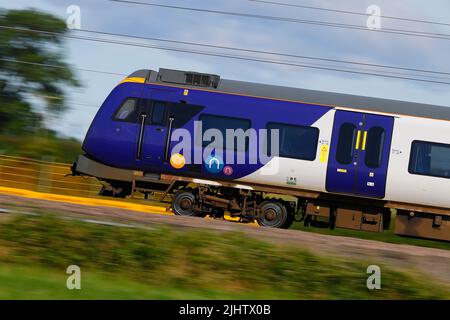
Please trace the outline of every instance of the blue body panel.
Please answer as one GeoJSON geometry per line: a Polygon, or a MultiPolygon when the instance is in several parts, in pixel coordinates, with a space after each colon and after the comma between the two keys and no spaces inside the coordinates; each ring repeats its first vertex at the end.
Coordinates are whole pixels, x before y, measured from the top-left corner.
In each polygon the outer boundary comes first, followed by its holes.
{"type": "MultiPolygon", "coordinates": [[[[360,161],[358,169],[358,175],[357,186],[358,194],[369,197],[379,198],[383,198],[385,194],[387,174],[392,136],[393,132],[394,118],[389,116],[385,116],[369,114],[366,114],[364,120],[364,128],[365,132],[369,132],[370,129],[378,127],[383,128],[385,133],[383,147],[382,145],[380,166],[376,168],[371,168],[366,165],[365,161],[360,161]]],[[[370,146],[367,140],[366,150],[361,150],[361,160],[366,158],[367,151],[370,146]]]]}
{"type": "MultiPolygon", "coordinates": [[[[136,97],[177,103],[182,100],[193,105],[205,106],[201,114],[209,114],[249,119],[251,123],[251,127],[257,130],[266,128],[268,122],[274,122],[310,126],[333,108],[330,107],[243,96],[199,90],[189,90],[189,94],[185,97],[183,88],[147,84],[123,83],[114,89],[101,107],[92,124],[84,143],[83,149],[95,159],[101,162],[115,167],[161,173],[189,174],[189,165],[182,169],[174,169],[168,163],[164,163],[162,158],[164,151],[167,128],[150,125],[145,126],[142,160],[136,160],[136,151],[140,125],[136,123],[126,123],[112,120],[114,112],[127,97],[136,97]]],[[[245,176],[261,168],[261,163],[249,164],[248,152],[245,152],[246,164],[242,165],[232,165],[233,173],[228,176],[223,173],[210,173],[202,166],[200,173],[202,178],[210,178],[231,180],[245,176]]],[[[196,115],[183,126],[194,138],[194,121],[198,119],[200,115],[196,115]]],[[[177,143],[172,142],[169,151],[177,143]]],[[[224,155],[225,166],[229,162],[224,155]]],[[[196,142],[191,140],[192,145],[196,142]]]]}
{"type": "Polygon", "coordinates": [[[345,123],[353,123],[357,132],[359,125],[363,120],[363,114],[355,112],[343,111],[340,110],[335,113],[332,136],[330,148],[330,153],[328,163],[326,182],[326,187],[327,191],[339,193],[347,193],[352,194],[356,193],[356,185],[355,185],[357,170],[355,163],[358,161],[359,153],[354,151],[354,146],[356,143],[356,138],[352,145],[352,149],[350,162],[344,164],[337,161],[336,155],[338,147],[338,139],[341,126],[345,123]]]}
{"type": "Polygon", "coordinates": [[[136,165],[135,161],[138,133],[139,135],[139,126],[137,123],[113,122],[112,118],[117,109],[127,97],[140,97],[142,92],[143,85],[134,83],[123,83],[115,88],[106,99],[97,113],[89,129],[83,144],[83,150],[97,161],[116,167],[123,168],[131,168],[136,165]]]}

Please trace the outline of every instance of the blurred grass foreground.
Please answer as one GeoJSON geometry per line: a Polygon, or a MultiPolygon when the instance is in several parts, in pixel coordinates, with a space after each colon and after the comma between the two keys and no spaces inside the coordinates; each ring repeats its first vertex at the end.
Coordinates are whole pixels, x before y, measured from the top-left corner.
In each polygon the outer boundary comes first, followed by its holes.
{"type": "Polygon", "coordinates": [[[144,228],[102,225],[61,218],[55,215],[42,213],[29,215],[3,215],[0,222],[0,299],[6,299],[205,299],[369,299],[450,298],[450,294],[428,278],[417,274],[409,274],[382,267],[382,290],[368,290],[366,286],[368,263],[363,261],[347,261],[316,256],[289,246],[272,244],[250,238],[238,233],[196,231],[159,226],[144,228]],[[67,290],[66,285],[66,268],[70,265],[78,265],[81,269],[81,290],[67,290]]]}

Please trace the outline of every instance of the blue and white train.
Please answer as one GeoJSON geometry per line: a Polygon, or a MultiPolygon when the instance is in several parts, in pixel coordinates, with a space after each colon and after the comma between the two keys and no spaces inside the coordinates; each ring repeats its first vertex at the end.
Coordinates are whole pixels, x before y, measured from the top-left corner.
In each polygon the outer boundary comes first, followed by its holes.
{"type": "MultiPolygon", "coordinates": [[[[99,110],[90,127],[83,144],[84,155],[80,155],[73,166],[73,174],[95,176],[105,184],[100,194],[107,196],[125,197],[140,191],[146,195],[155,192],[164,200],[169,198],[174,214],[197,216],[212,215],[222,218],[225,212],[244,221],[257,220],[261,226],[288,228],[298,212],[305,225],[348,228],[370,231],[381,231],[389,228],[392,210],[396,211],[395,233],[402,235],[430,238],[450,241],[450,108],[406,102],[283,87],[222,79],[216,75],[164,69],[158,71],[146,70],[136,71],[114,88],[99,110]],[[235,151],[235,156],[245,157],[247,164],[236,164],[236,159],[228,159],[224,156],[203,162],[186,161],[185,157],[194,150],[172,151],[177,143],[172,135],[178,129],[183,128],[194,137],[200,121],[202,132],[213,127],[223,132],[227,129],[279,129],[279,152],[266,163],[249,161],[253,156],[247,145],[235,151]],[[273,175],[263,173],[276,165],[277,169],[273,175]],[[211,170],[211,164],[216,165],[218,170],[211,170]]],[[[192,138],[191,145],[203,150],[207,145],[192,138]]]]}

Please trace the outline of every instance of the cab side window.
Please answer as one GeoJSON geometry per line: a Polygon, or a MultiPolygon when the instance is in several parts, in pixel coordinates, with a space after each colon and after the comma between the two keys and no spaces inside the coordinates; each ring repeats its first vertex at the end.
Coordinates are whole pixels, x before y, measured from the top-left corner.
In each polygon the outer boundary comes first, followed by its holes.
{"type": "Polygon", "coordinates": [[[138,99],[136,98],[127,98],[118,109],[115,114],[114,116],[114,120],[118,121],[129,122],[136,122],[138,114],[138,99]]]}
{"type": "Polygon", "coordinates": [[[168,102],[151,100],[152,99],[134,98],[129,97],[125,99],[117,109],[112,118],[114,121],[118,121],[132,123],[140,123],[140,115],[144,114],[148,115],[146,123],[148,125],[166,126],[170,117],[174,118],[173,127],[178,128],[183,126],[195,116],[203,110],[205,106],[192,105],[185,103],[168,102]]]}

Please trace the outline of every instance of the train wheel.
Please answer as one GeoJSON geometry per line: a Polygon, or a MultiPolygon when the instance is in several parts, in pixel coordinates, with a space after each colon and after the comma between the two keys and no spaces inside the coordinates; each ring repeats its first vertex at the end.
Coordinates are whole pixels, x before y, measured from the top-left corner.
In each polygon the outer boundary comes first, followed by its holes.
{"type": "Polygon", "coordinates": [[[281,203],[277,201],[264,201],[258,206],[258,210],[259,224],[263,226],[275,228],[284,228],[287,223],[289,219],[288,213],[286,207],[281,203]]]}
{"type": "Polygon", "coordinates": [[[194,194],[190,191],[185,190],[187,191],[180,191],[175,194],[172,201],[172,209],[174,213],[174,214],[182,216],[202,216],[202,214],[194,210],[194,206],[196,199],[195,194],[194,194]]]}
{"type": "Polygon", "coordinates": [[[286,221],[281,228],[286,229],[287,229],[291,226],[295,219],[294,215],[292,213],[288,213],[287,219],[286,221]]]}

